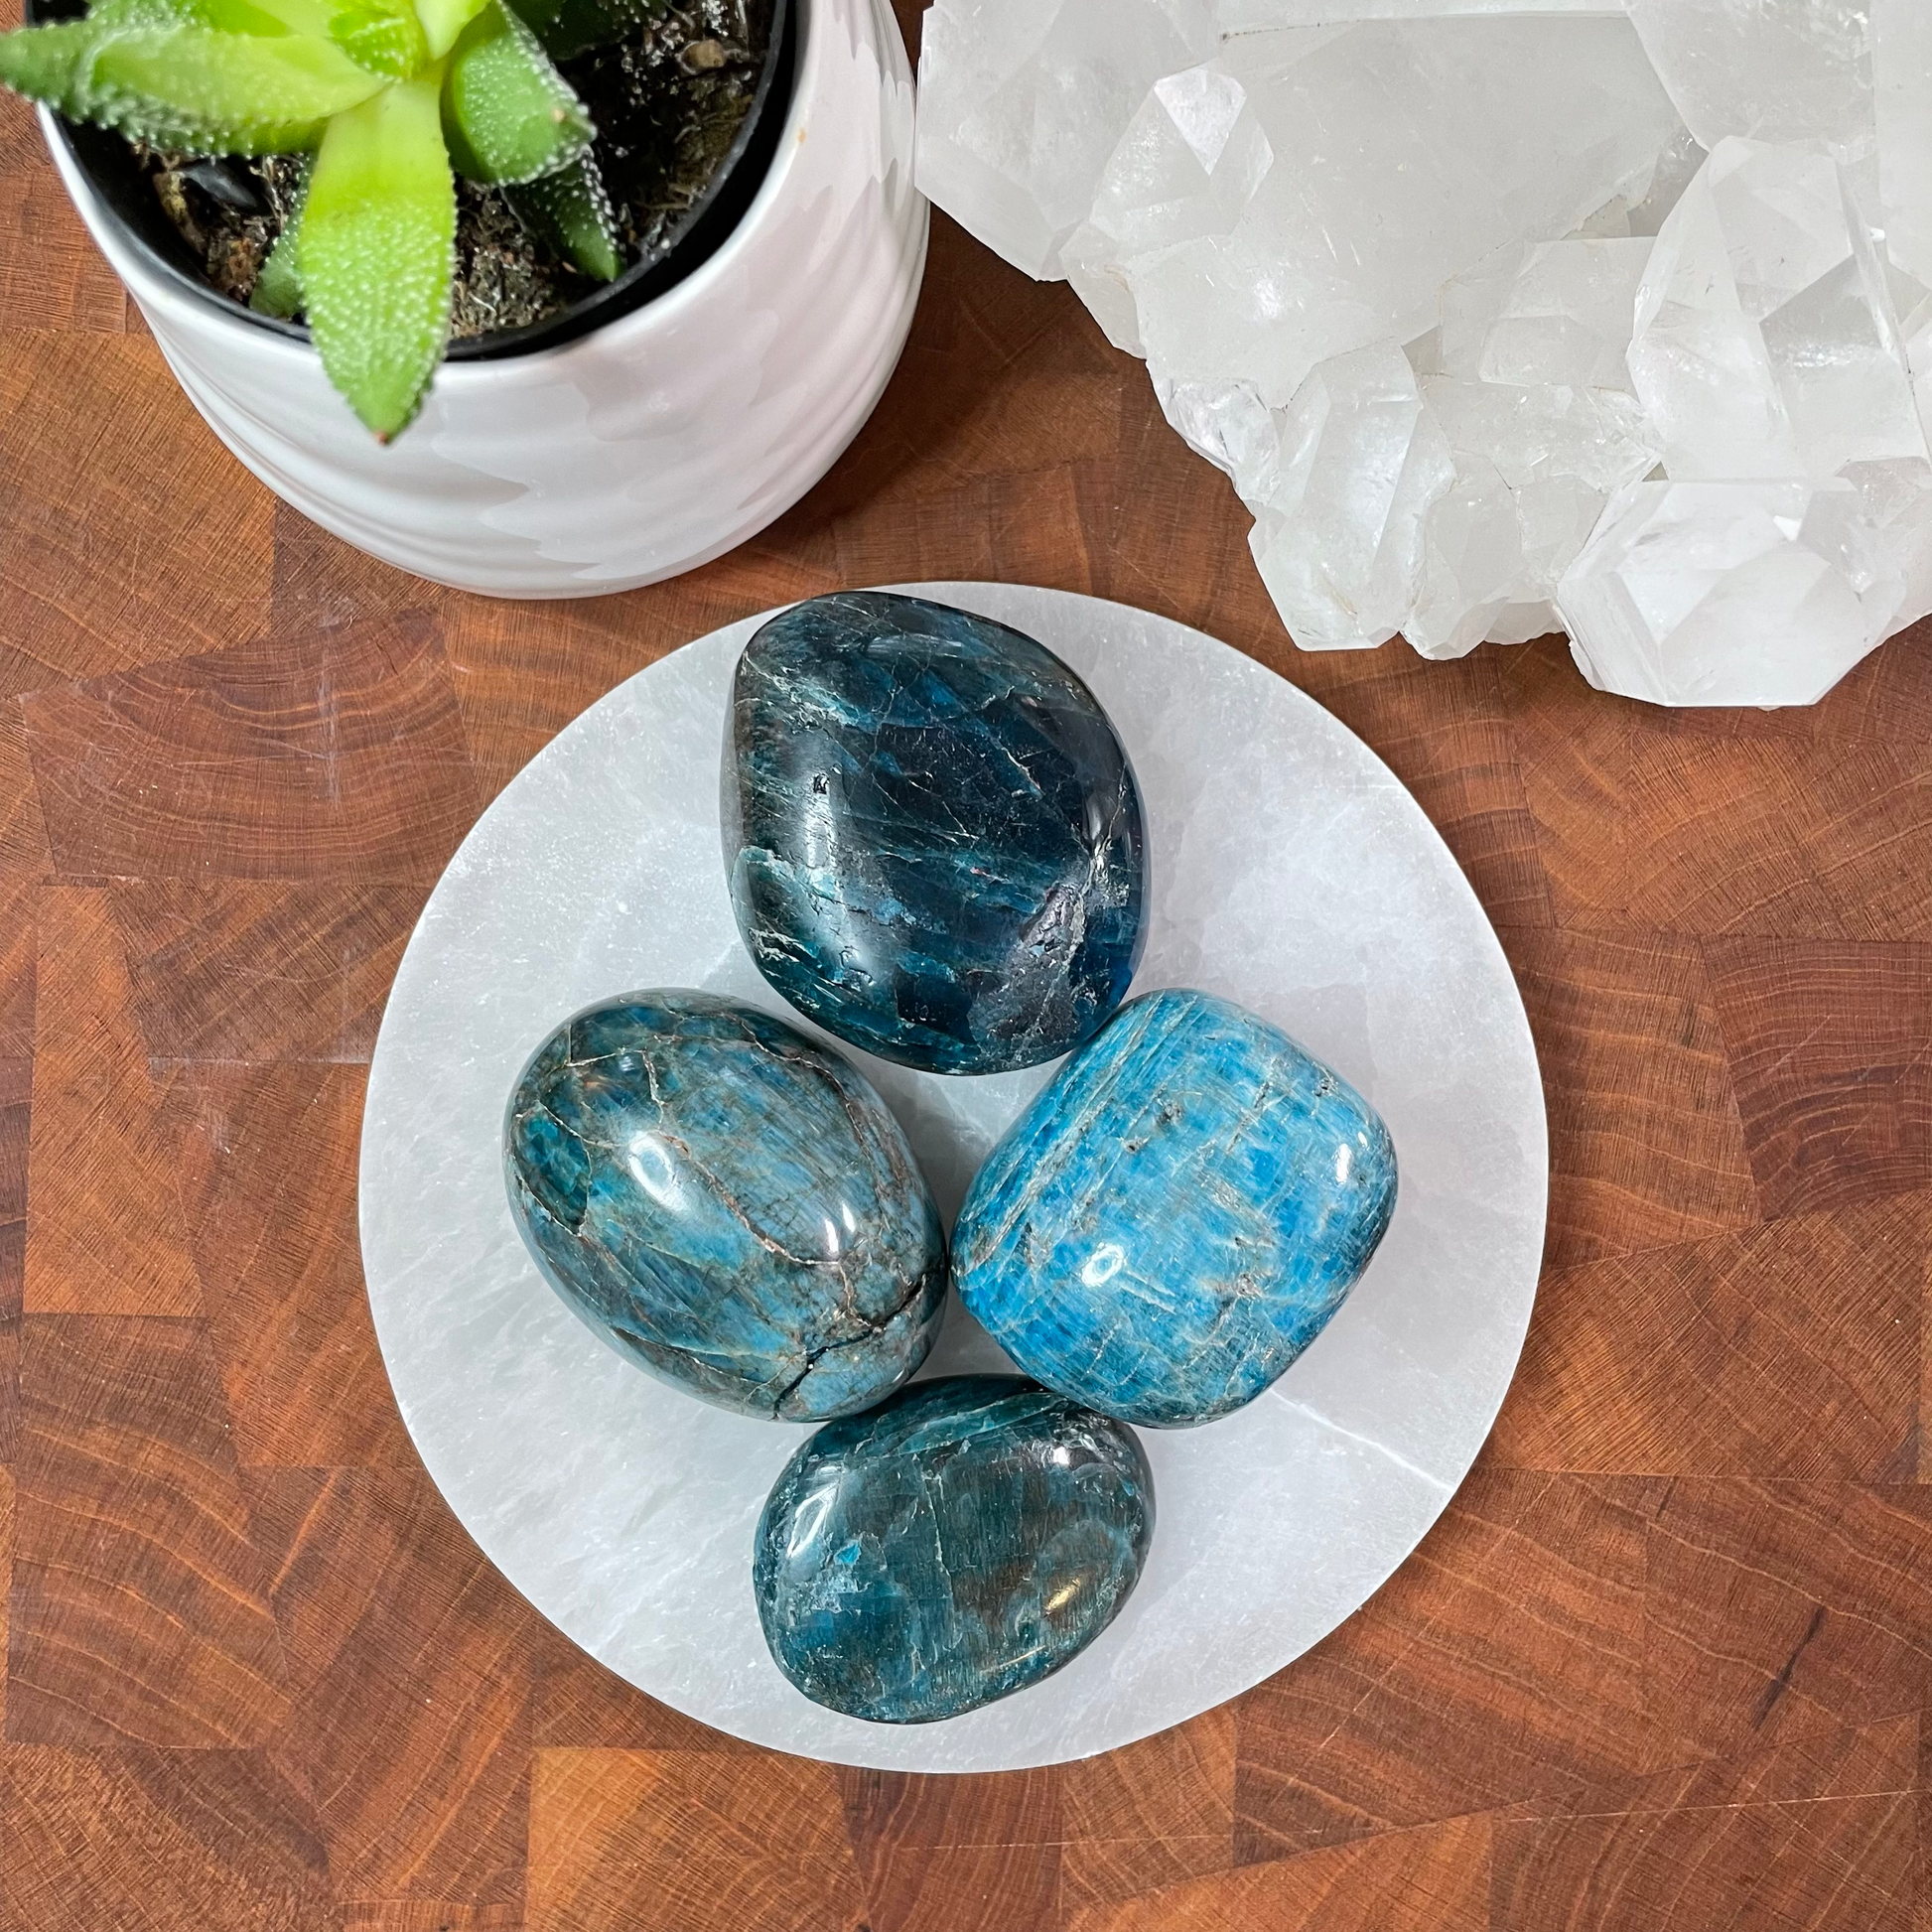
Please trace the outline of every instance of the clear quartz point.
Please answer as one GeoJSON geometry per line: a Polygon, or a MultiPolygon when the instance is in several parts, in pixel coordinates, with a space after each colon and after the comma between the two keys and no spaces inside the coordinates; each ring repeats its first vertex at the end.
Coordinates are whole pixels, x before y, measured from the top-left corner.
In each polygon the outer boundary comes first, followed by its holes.
{"type": "Polygon", "coordinates": [[[1569,629],[1580,665],[1605,690],[1665,704],[1809,704],[1883,638],[1932,612],[1932,0],[934,0],[922,60],[920,184],[969,228],[1030,274],[1066,276],[1116,347],[1146,359],[1163,412],[1190,446],[1228,475],[1253,516],[1256,565],[1295,642],[1306,648],[1372,648],[1399,634],[1430,658],[1569,629]]]}

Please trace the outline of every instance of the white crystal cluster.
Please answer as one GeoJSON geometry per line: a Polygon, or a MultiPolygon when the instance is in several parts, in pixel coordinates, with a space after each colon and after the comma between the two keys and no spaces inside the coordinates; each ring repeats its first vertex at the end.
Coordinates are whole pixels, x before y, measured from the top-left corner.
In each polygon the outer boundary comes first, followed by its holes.
{"type": "Polygon", "coordinates": [[[924,23],[918,176],[929,196],[1009,260],[1039,277],[1066,277],[1116,345],[1146,358],[1164,413],[1188,444],[1229,476],[1255,519],[1251,544],[1263,579],[1295,640],[1306,648],[1373,648],[1399,633],[1430,658],[1567,629],[1580,667],[1597,687],[1663,704],[1813,703],[1881,640],[1932,609],[1932,0],[936,0],[924,23]]]}

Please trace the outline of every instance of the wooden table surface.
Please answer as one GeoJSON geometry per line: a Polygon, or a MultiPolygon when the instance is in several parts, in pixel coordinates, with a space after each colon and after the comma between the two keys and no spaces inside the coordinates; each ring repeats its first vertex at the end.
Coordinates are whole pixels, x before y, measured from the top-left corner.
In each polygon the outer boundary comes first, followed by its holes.
{"type": "Polygon", "coordinates": [[[1891,644],[1811,713],[1672,715],[1589,693],[1556,641],[1427,666],[1401,645],[1347,657],[1299,655],[1260,591],[1231,489],[1163,425],[1141,367],[1110,348],[1064,287],[1035,287],[939,218],[913,341],[880,413],[830,479],[761,539],[685,580],[606,601],[526,607],[449,594],[366,561],[278,504],[215,444],[70,214],[25,112],[0,102],[0,1562],[11,1559],[0,1769],[0,1932],[1141,1932],[1307,1927],[1325,1932],[1929,1932],[1932,1790],[1932,1449],[1922,1449],[1921,1333],[1932,1205],[1932,666],[1924,635],[1891,644]],[[429,887],[483,804],[556,730],[630,671],[726,620],[833,587],[946,576],[1030,581],[1128,600],[1214,631],[1308,689],[1368,741],[1413,788],[1467,870],[1515,963],[1543,1058],[1555,1164],[1546,1273],[1524,1361],[1491,1443],[1433,1534],[1385,1590],[1312,1654],[1228,1707],[1116,1756],[1035,1774],[950,1780],[848,1772],[744,1748],[633,1693],[549,1630],[482,1559],[424,1477],[390,1400],[358,1274],[353,1173],[365,1069],[390,974],[429,887]]]}

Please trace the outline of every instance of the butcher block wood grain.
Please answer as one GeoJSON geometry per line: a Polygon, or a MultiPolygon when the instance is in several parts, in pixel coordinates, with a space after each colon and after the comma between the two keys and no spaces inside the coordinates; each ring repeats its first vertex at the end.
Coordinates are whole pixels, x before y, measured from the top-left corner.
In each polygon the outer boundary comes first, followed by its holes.
{"type": "Polygon", "coordinates": [[[1668,715],[1589,692],[1557,639],[1432,667],[1406,651],[1303,656],[1261,593],[1232,491],[1163,425],[1140,366],[1113,351],[1064,288],[1034,286],[939,217],[913,341],[880,412],[830,478],[769,532],[702,572],[628,597],[524,607],[443,592],[360,557],[272,500],[201,425],[68,208],[27,115],[0,99],[0,1932],[1932,1932],[1932,1366],[1924,1347],[1932,1222],[1932,634],[1895,640],[1812,713],[1668,715]],[[1442,829],[1501,932],[1536,1029],[1553,1130],[1548,1266],[1520,1374],[1480,1462],[1408,1566],[1314,1652],[1228,1707],[1107,1758],[1020,1776],[945,1780],[831,1769],[743,1746],[633,1692],[542,1623],[483,1560],[423,1475],[382,1375],[355,1251],[354,1163],[366,1068],[389,980],[422,900],[476,815],[550,737],[621,678],[717,623],[838,585],[946,576],[1018,579],[1128,600],[1213,631],[1305,688],[1376,747],[1442,829]]]}

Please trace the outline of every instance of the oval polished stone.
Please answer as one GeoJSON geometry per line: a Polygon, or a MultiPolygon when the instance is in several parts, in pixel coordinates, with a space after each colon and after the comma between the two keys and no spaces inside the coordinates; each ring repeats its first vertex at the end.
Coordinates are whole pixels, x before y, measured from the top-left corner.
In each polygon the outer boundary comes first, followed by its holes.
{"type": "Polygon", "coordinates": [[[1156,1427],[1189,1426],[1231,1413],[1273,1384],[1320,1332],[1370,1260],[1392,1217],[1397,1189],[1396,1154],[1381,1118],[1361,1096],[1277,1028],[1225,1000],[1173,989],[1138,997],[1060,1070],[998,1144],[976,1176],[953,1231],[954,1275],[964,1303],[1025,1372],[1105,1414],[1156,1427]]]}
{"type": "Polygon", "coordinates": [[[753,1582],[764,1634],[779,1669],[809,1698],[834,1710],[881,1723],[921,1723],[952,1717],[1024,1689],[1062,1667],[1105,1629],[1138,1582],[1154,1529],[1154,1496],[1148,1461],[1132,1432],[1021,1377],[961,1376],[914,1384],[875,1411],[819,1430],[791,1458],[769,1495],[757,1534],[753,1582]]]}
{"type": "Polygon", "coordinates": [[[782,996],[835,1035],[890,1060],[940,1073],[983,1073],[1030,1066],[1057,1056],[1096,1033],[1125,995],[1143,947],[1148,859],[1140,797],[1130,762],[1107,717],[1081,680],[1037,641],[997,622],[926,601],[868,591],[810,599],[770,621],[751,639],[736,670],[722,777],[725,860],[739,928],[761,974],[782,996]]]}
{"type": "Polygon", "coordinates": [[[945,1243],[934,1204],[901,1130],[872,1087],[843,1059],[773,1017],[707,993],[663,991],[632,994],[584,1010],[540,1045],[514,1087],[505,1128],[505,1172],[514,1218],[541,1271],[570,1307],[624,1355],[678,1386],[733,1410],[767,1418],[819,1421],[875,1404],[918,1368],[938,1330],[946,1277],[945,1243]]]}

